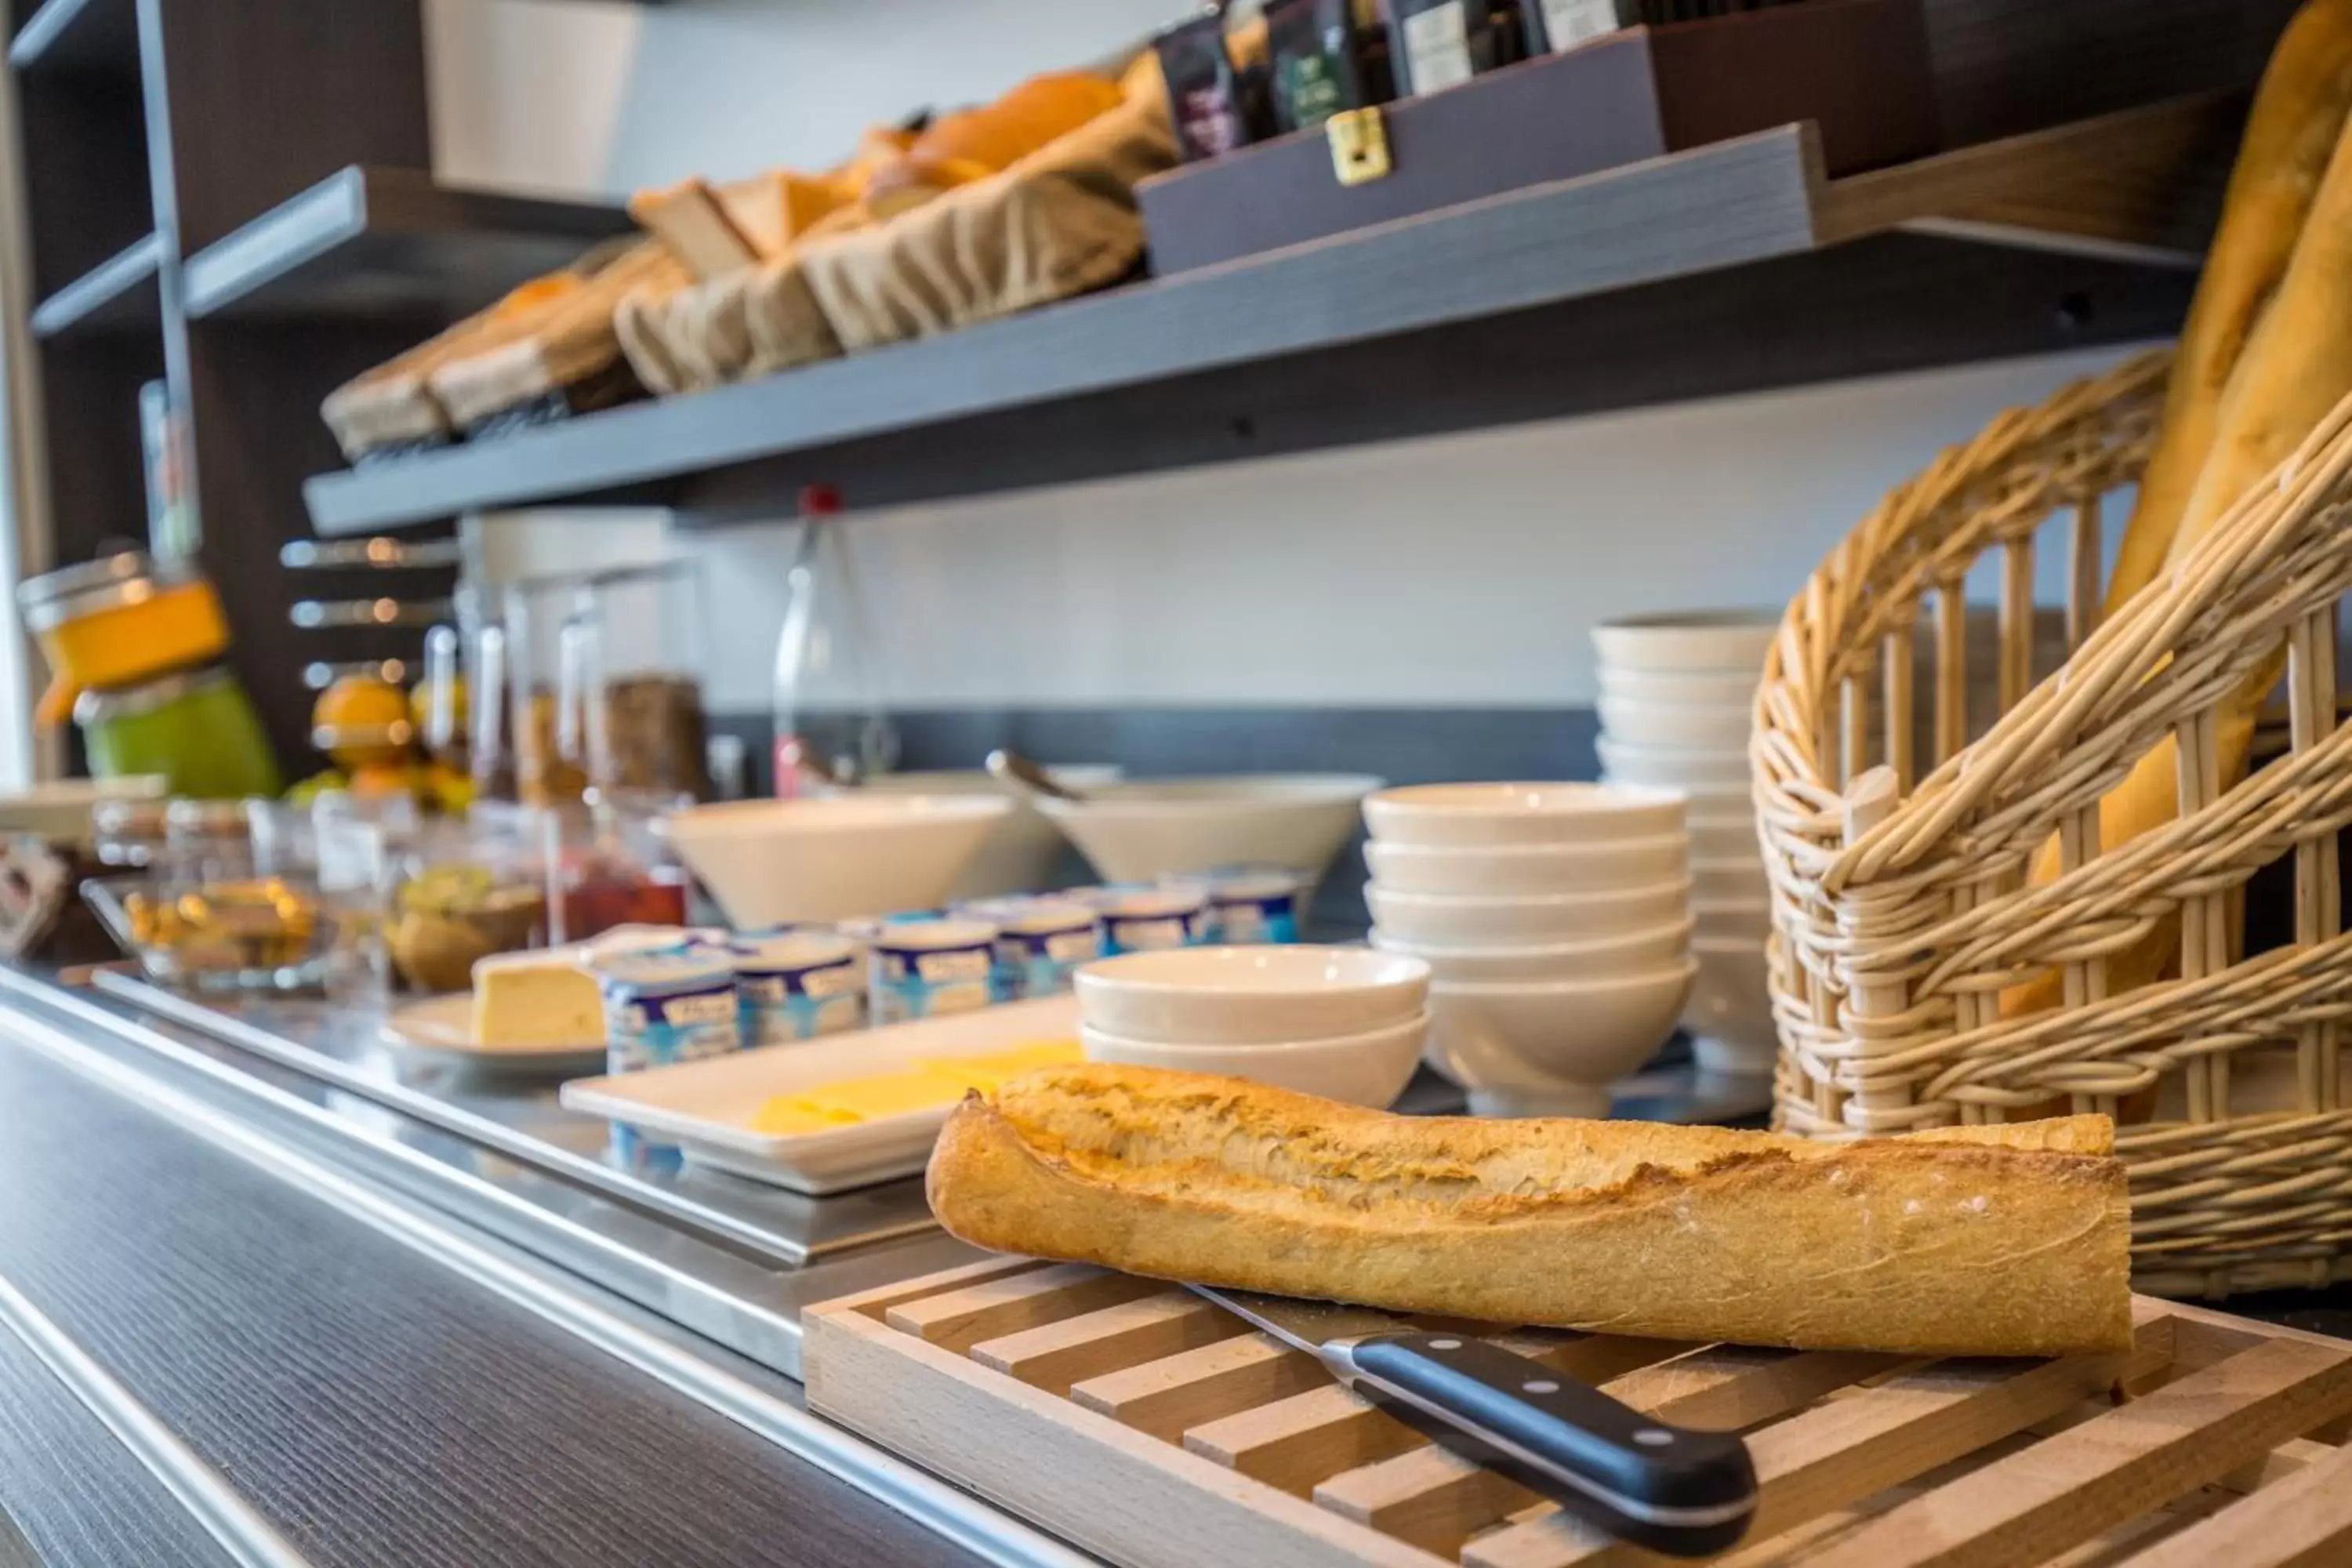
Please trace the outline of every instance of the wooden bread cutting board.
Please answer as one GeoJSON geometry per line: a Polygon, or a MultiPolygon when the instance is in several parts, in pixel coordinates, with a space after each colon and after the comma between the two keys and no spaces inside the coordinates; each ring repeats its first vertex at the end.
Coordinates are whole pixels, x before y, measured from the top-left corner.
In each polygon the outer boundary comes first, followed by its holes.
{"type": "MultiPolygon", "coordinates": [[[[1760,1483],[1760,1510],[1747,1541],[1718,1560],[1748,1568],[1924,1568],[1927,1564],[2264,1568],[2352,1561],[2352,1447],[2342,1447],[2352,1405],[2352,1343],[2140,1297],[2130,1353],[2051,1361],[1924,1360],[1847,1352],[1793,1352],[1481,1326],[1477,1329],[1666,1421],[1746,1432],[1760,1483]]],[[[1266,1568],[1361,1563],[1415,1568],[1560,1568],[1666,1562],[1609,1539],[1496,1474],[1458,1459],[1339,1386],[1319,1365],[1186,1290],[1085,1266],[1003,1258],[817,1306],[803,1319],[810,1407],[1109,1561],[1148,1568],[1234,1562],[1266,1568]]]]}

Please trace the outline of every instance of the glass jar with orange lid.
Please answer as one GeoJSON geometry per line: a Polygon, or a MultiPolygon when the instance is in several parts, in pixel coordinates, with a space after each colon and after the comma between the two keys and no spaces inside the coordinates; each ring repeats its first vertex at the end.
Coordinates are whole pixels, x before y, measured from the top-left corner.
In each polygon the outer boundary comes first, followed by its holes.
{"type": "Polygon", "coordinates": [[[193,562],[157,559],[133,549],[58,570],[18,584],[16,593],[26,627],[34,635],[52,670],[52,683],[37,708],[37,721],[48,728],[65,722],[84,689],[129,688],[164,673],[198,667],[217,659],[230,644],[227,625],[214,588],[193,562]]]}

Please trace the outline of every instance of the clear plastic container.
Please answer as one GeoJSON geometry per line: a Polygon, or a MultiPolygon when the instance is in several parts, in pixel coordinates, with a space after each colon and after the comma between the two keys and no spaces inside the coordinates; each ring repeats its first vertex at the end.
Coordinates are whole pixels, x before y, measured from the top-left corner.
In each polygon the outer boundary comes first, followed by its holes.
{"type": "Polygon", "coordinates": [[[588,796],[607,801],[629,797],[666,803],[709,797],[701,684],[701,576],[686,562],[601,574],[574,586],[557,638],[557,755],[584,776],[588,796]]]}
{"type": "Polygon", "coordinates": [[[422,825],[411,844],[391,856],[384,909],[386,946],[393,970],[408,986],[433,994],[467,989],[473,963],[492,953],[545,946],[554,930],[549,891],[551,822],[544,813],[478,805],[464,823],[437,820],[422,825]]]}

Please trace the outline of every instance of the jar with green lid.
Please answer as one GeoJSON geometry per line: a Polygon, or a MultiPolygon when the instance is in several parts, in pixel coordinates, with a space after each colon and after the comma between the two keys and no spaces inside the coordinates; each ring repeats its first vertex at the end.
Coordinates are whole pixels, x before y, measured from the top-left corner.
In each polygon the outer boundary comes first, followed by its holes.
{"type": "Polygon", "coordinates": [[[223,799],[278,795],[282,785],[275,757],[248,695],[228,668],[215,665],[173,672],[139,684],[82,692],[74,708],[92,773],[100,778],[146,773],[165,776],[173,795],[223,799]]]}

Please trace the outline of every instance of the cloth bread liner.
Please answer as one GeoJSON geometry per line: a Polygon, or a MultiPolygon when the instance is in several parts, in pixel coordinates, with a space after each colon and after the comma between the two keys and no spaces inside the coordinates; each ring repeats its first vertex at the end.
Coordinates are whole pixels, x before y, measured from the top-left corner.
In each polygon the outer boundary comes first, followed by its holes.
{"type": "Polygon", "coordinates": [[[1144,250],[1144,230],[1132,189],[1137,182],[1178,162],[1163,90],[1156,72],[1147,73],[1124,102],[990,178],[955,188],[887,222],[828,237],[771,263],[698,284],[641,286],[621,303],[615,324],[633,366],[646,385],[663,393],[693,391],[989,320],[1103,287],[1130,271],[1144,250]]]}
{"type": "Polygon", "coordinates": [[[357,461],[371,451],[385,447],[446,442],[467,420],[455,416],[437,394],[434,379],[448,366],[460,364],[568,321],[583,309],[608,313],[613,289],[633,287],[666,257],[641,238],[623,238],[592,248],[567,270],[583,276],[584,287],[564,296],[520,310],[506,309],[504,300],[472,315],[336,389],[321,404],[321,415],[348,459],[357,461]]]}
{"type": "Polygon", "coordinates": [[[622,354],[613,321],[617,302],[635,288],[674,286],[684,278],[684,269],[656,241],[640,240],[593,277],[586,288],[552,303],[544,313],[533,315],[520,331],[502,335],[437,362],[425,375],[430,392],[454,426],[464,429],[502,411],[587,379],[613,364],[622,354]]]}

